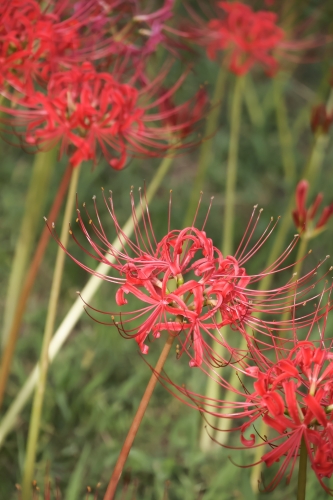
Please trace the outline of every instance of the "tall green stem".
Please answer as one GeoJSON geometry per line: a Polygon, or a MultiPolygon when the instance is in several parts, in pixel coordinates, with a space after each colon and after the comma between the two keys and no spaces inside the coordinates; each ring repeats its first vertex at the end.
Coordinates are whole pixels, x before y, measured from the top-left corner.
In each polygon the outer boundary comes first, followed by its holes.
{"type": "Polygon", "coordinates": [[[234,230],[235,207],[236,193],[236,187],[238,160],[239,138],[240,132],[242,96],[245,77],[238,77],[236,80],[232,102],[231,119],[231,126],[228,158],[226,179],[225,196],[225,207],[223,232],[222,251],[225,256],[230,254],[233,248],[234,230]]]}
{"type": "Polygon", "coordinates": [[[284,89],[284,81],[278,75],[273,81],[273,88],[276,112],[278,129],[281,147],[282,163],[284,170],[285,179],[290,187],[294,183],[296,172],[296,168],[294,152],[293,136],[288,121],[288,115],[283,91],[284,89]]]}
{"type": "MultiPolygon", "coordinates": [[[[1,358],[0,369],[0,409],[1,409],[11,365],[22,320],[30,294],[31,290],[33,286],[46,248],[50,237],[50,233],[46,225],[40,237],[37,247],[26,274],[25,279],[21,286],[21,291],[16,309],[15,308],[14,318],[9,332],[8,339],[1,358]]],[[[72,167],[69,165],[66,170],[57,191],[56,195],[49,213],[49,219],[53,221],[56,220],[68,187],[71,177],[72,167]]]]}
{"type": "MultiPolygon", "coordinates": [[[[31,495],[31,485],[33,477],[41,416],[49,362],[48,353],[50,343],[54,329],[58,302],[62,279],[64,264],[66,254],[59,245],[54,271],[44,333],[42,349],[40,359],[40,372],[35,394],[30,422],[27,448],[22,488],[22,500],[29,500],[31,495]]],[[[80,170],[80,165],[73,170],[65,210],[60,239],[65,248],[68,242],[69,237],[68,224],[71,219],[75,204],[75,200],[80,170]]]]}
{"type": "MultiPolygon", "coordinates": [[[[15,427],[18,416],[30,398],[39,378],[40,370],[39,365],[36,365],[0,423],[0,447],[2,446],[7,436],[15,427]]],[[[51,363],[58,353],[69,336],[84,311],[82,305],[82,301],[79,297],[74,303],[56,331],[50,343],[48,351],[49,361],[51,363]]],[[[146,197],[148,204],[152,199],[160,186],[172,163],[173,159],[172,154],[163,159],[151,182],[147,188],[146,197]]],[[[81,294],[86,303],[91,300],[103,282],[100,276],[106,275],[110,269],[108,265],[102,263],[96,269],[95,275],[91,276],[81,294]]],[[[130,238],[133,232],[134,223],[131,215],[123,227],[123,234],[130,238]]],[[[122,250],[122,243],[117,236],[112,244],[115,249],[122,250]]],[[[136,208],[137,214],[137,221],[141,221],[142,213],[141,205],[139,203],[136,208]]],[[[113,258],[108,255],[108,259],[112,262],[113,258]]]]}
{"type": "Polygon", "coordinates": [[[40,152],[35,155],[31,178],[26,198],[23,217],[14,255],[14,259],[12,264],[7,293],[3,320],[2,343],[2,348],[6,345],[10,329],[12,324],[27,266],[35,239],[38,226],[38,222],[41,218],[46,199],[51,178],[54,168],[56,156],[56,150],[55,148],[48,152],[40,152]]]}
{"type": "MultiPolygon", "coordinates": [[[[231,254],[233,246],[234,228],[235,200],[235,194],[237,174],[238,154],[239,140],[241,120],[241,115],[242,95],[244,83],[244,77],[239,77],[236,80],[232,104],[231,117],[231,127],[227,168],[225,195],[226,204],[225,207],[222,252],[225,256],[231,254]]],[[[200,448],[204,451],[209,451],[214,444],[206,431],[206,422],[202,425],[199,442],[200,448]]],[[[219,387],[214,380],[214,377],[209,377],[207,382],[206,391],[206,397],[216,399],[219,393],[219,387]]],[[[222,354],[223,348],[220,343],[214,342],[213,348],[218,354],[222,354]]],[[[214,426],[216,422],[216,417],[206,418],[210,424],[214,426]]]]}
{"type": "Polygon", "coordinates": [[[211,104],[211,108],[207,117],[204,139],[201,145],[195,180],[194,181],[188,208],[184,222],[184,227],[188,227],[192,222],[198,201],[199,194],[203,187],[204,179],[208,168],[211,162],[213,155],[213,137],[218,127],[218,120],[225,88],[227,73],[226,69],[221,64],[216,81],[214,93],[211,104]]]}
{"type": "Polygon", "coordinates": [[[306,496],[306,490],[307,468],[307,457],[308,455],[305,440],[306,439],[302,438],[299,463],[298,481],[297,500],[305,500],[306,496]]]}

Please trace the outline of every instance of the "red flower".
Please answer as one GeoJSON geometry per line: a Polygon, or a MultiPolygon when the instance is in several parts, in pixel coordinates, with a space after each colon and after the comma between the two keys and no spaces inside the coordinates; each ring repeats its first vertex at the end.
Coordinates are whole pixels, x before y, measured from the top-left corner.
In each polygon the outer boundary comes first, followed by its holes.
{"type": "MultiPolygon", "coordinates": [[[[198,21],[202,27],[197,30],[196,29],[190,30],[189,36],[195,38],[197,42],[206,46],[208,57],[215,60],[218,51],[229,51],[228,60],[229,69],[238,75],[246,74],[256,63],[262,64],[266,70],[268,74],[273,75],[277,69],[277,63],[272,54],[273,50],[276,48],[283,38],[284,34],[283,30],[276,25],[276,16],[274,13],[263,11],[254,12],[249,6],[239,2],[218,2],[219,7],[226,13],[224,17],[210,20],[206,25],[202,22],[198,21]]],[[[198,20],[197,16],[194,17],[198,20]]]]}
{"type": "MultiPolygon", "coordinates": [[[[273,489],[278,483],[289,467],[288,481],[290,480],[300,449],[302,439],[304,439],[311,465],[320,483],[328,493],[332,491],[323,482],[322,477],[331,477],[333,469],[333,357],[329,350],[322,347],[316,347],[313,342],[303,341],[295,344],[286,357],[282,357],[264,371],[260,369],[254,370],[249,370],[249,374],[256,379],[254,386],[255,391],[249,395],[247,399],[250,421],[242,425],[242,434],[257,418],[262,417],[264,422],[275,431],[276,436],[269,440],[272,450],[263,455],[262,460],[268,467],[276,462],[280,463],[279,470],[266,489],[273,489]]],[[[255,436],[251,434],[251,440],[242,437],[243,444],[251,447],[255,445],[255,436]]]]}
{"type": "Polygon", "coordinates": [[[39,82],[46,81],[54,70],[58,70],[61,64],[68,64],[73,57],[73,52],[79,47],[79,32],[80,24],[75,17],[61,22],[57,12],[46,13],[41,10],[40,3],[34,0],[23,1],[19,0],[2,2],[0,9],[0,50],[1,72],[0,86],[11,86],[18,91],[28,93],[33,91],[35,79],[39,82]]]}
{"type": "Polygon", "coordinates": [[[333,203],[323,209],[320,218],[314,226],[314,219],[322,202],[323,198],[322,193],[319,193],[311,206],[307,210],[306,205],[306,199],[309,186],[308,182],[305,180],[301,180],[296,187],[296,208],[292,213],[295,225],[300,230],[304,230],[305,234],[313,236],[318,233],[319,230],[323,230],[326,223],[333,214],[333,203]]]}
{"type": "MultiPolygon", "coordinates": [[[[128,156],[161,156],[171,148],[171,135],[186,137],[188,132],[202,116],[184,117],[183,123],[176,119],[174,125],[165,124],[166,114],[157,109],[174,93],[184,80],[184,74],[176,84],[153,102],[148,101],[157,90],[161,79],[165,74],[165,69],[153,83],[142,86],[138,91],[134,86],[135,78],[129,79],[126,84],[117,80],[116,75],[96,71],[90,63],[85,63],[71,70],[53,74],[49,82],[46,95],[40,92],[32,93],[24,99],[14,101],[15,106],[8,108],[1,106],[2,113],[8,115],[1,118],[3,123],[12,125],[28,145],[44,150],[60,142],[60,154],[70,152],[70,161],[74,167],[83,161],[93,160],[96,164],[99,147],[112,167],[118,170],[124,167],[128,156]]],[[[185,103],[167,113],[170,122],[188,104],[185,103]]],[[[178,148],[184,146],[172,140],[173,147],[178,148]]]]}
{"type": "MultiPolygon", "coordinates": [[[[228,359],[252,359],[252,349],[262,348],[262,355],[274,348],[275,337],[279,331],[290,330],[291,326],[301,328],[312,323],[314,315],[320,317],[319,311],[279,323],[275,318],[289,308],[292,299],[296,307],[305,302],[308,294],[313,292],[314,283],[309,283],[310,278],[316,274],[315,269],[295,282],[289,282],[275,290],[258,292],[249,287],[268,274],[283,271],[282,264],[296,243],[296,238],[284,253],[268,269],[257,275],[249,275],[243,266],[266,241],[271,231],[270,224],[256,243],[249,245],[258,219],[253,223],[253,213],[239,249],[234,256],[223,256],[203,230],[193,226],[180,230],[168,230],[167,235],[158,243],[154,234],[149,214],[142,209],[143,223],[139,225],[132,200],[135,241],[128,239],[121,230],[114,211],[112,197],[108,200],[104,198],[120,242],[120,250],[108,241],[95,204],[97,223],[95,224],[87,211],[90,224],[86,225],[78,209],[78,222],[92,249],[85,252],[99,262],[107,263],[119,275],[99,276],[120,286],[115,296],[118,306],[125,306],[125,312],[120,313],[97,311],[112,317],[111,325],[116,325],[122,336],[135,338],[142,352],[147,353],[149,348],[145,343],[150,333],[157,339],[163,330],[177,336],[182,346],[180,354],[185,351],[191,356],[190,366],[200,366],[204,360],[208,364],[226,363],[225,358],[219,358],[210,346],[210,338],[216,339],[226,348],[228,359]],[[247,352],[240,352],[228,344],[219,329],[228,324],[246,338],[249,346],[247,352]],[[143,307],[133,310],[128,302],[131,295],[143,303],[143,307]],[[256,318],[255,312],[268,314],[272,319],[264,321],[256,318]],[[255,344],[253,344],[253,331],[255,331],[255,344]],[[114,257],[115,263],[111,262],[109,257],[114,257]],[[194,354],[188,352],[192,346],[194,354]]],[[[74,255],[69,254],[73,260],[90,273],[95,274],[94,270],[82,263],[74,255]]],[[[73,234],[74,240],[81,246],[73,234]]],[[[310,301],[319,297],[315,295],[310,301]]]]}

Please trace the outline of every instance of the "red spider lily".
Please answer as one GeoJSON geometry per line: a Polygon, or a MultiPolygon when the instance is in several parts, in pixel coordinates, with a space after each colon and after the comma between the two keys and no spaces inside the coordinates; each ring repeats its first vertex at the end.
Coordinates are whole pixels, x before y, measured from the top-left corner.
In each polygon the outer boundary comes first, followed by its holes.
{"type": "Polygon", "coordinates": [[[186,143],[176,143],[173,136],[184,138],[200,116],[184,117],[183,121],[172,126],[170,122],[188,103],[183,104],[166,113],[157,109],[175,92],[185,79],[185,73],[176,84],[152,102],[151,97],[157,92],[160,81],[165,75],[165,69],[152,84],[145,85],[138,91],[134,86],[135,78],[130,79],[126,84],[117,80],[115,75],[96,71],[90,63],[85,63],[73,69],[53,74],[48,85],[47,94],[36,92],[23,99],[14,101],[15,106],[10,108],[2,106],[2,122],[13,126],[17,135],[23,138],[26,144],[45,150],[60,142],[60,153],[69,152],[71,165],[75,166],[86,160],[93,160],[96,164],[99,147],[112,167],[118,170],[124,167],[128,156],[162,156],[172,147],[177,148],[183,147],[186,143]],[[166,125],[166,118],[170,119],[166,125]]]}
{"type": "Polygon", "coordinates": [[[215,60],[221,50],[225,55],[224,61],[231,71],[238,75],[246,74],[256,63],[262,64],[269,76],[274,75],[283,61],[287,59],[292,62],[310,62],[315,59],[306,53],[331,41],[331,36],[318,35],[318,28],[315,35],[308,34],[310,28],[314,23],[315,17],[307,19],[292,29],[290,35],[285,33],[281,28],[276,25],[277,17],[275,13],[263,10],[255,12],[246,4],[239,2],[216,2],[220,9],[213,9],[207,22],[191,9],[188,8],[195,25],[186,23],[183,29],[183,36],[206,48],[208,57],[215,60]]]}
{"type": "Polygon", "coordinates": [[[323,193],[319,193],[311,206],[307,210],[306,205],[306,199],[309,187],[309,183],[305,180],[301,180],[296,187],[296,208],[292,213],[295,225],[300,230],[304,230],[307,237],[313,237],[325,228],[325,225],[329,219],[333,214],[333,203],[323,209],[321,215],[315,225],[313,221],[323,200],[323,193]]]}
{"type": "Polygon", "coordinates": [[[252,369],[248,370],[250,375],[256,379],[254,383],[254,392],[247,396],[249,422],[242,425],[242,441],[245,446],[251,447],[255,445],[255,435],[251,435],[250,439],[246,439],[243,435],[246,429],[260,417],[277,435],[269,440],[272,450],[262,456],[261,460],[269,466],[276,462],[281,462],[279,470],[267,489],[273,489],[278,483],[289,468],[287,480],[291,478],[300,449],[302,439],[304,439],[311,465],[320,483],[328,493],[333,491],[323,483],[322,477],[331,477],[333,470],[333,389],[332,381],[333,367],[333,356],[328,348],[316,347],[312,342],[304,341],[295,344],[286,357],[282,357],[275,363],[264,371],[252,369]]]}
{"type": "MultiPolygon", "coordinates": [[[[119,249],[110,243],[101,223],[95,200],[94,204],[97,220],[96,225],[88,212],[89,224],[86,226],[79,210],[77,220],[92,249],[85,249],[71,231],[74,241],[91,257],[110,266],[118,275],[100,277],[119,286],[115,299],[119,306],[127,306],[122,313],[98,311],[89,305],[92,310],[112,317],[111,323],[103,323],[116,326],[122,335],[136,339],[143,354],[148,353],[148,347],[145,343],[150,333],[157,339],[163,330],[177,336],[182,344],[181,353],[185,351],[191,357],[190,366],[201,366],[202,362],[215,365],[225,363],[224,358],[219,358],[209,345],[210,338],[215,339],[225,347],[230,358],[236,359],[252,357],[252,353],[239,351],[227,342],[220,331],[221,326],[229,325],[245,337],[249,345],[253,345],[253,336],[247,332],[246,325],[256,332],[255,343],[261,346],[263,352],[271,350],[280,331],[290,331],[291,321],[286,320],[279,323],[275,321],[276,317],[290,308],[291,302],[297,308],[306,301],[316,300],[319,295],[307,299],[316,284],[310,280],[316,273],[316,268],[297,281],[290,281],[276,289],[259,292],[249,287],[271,273],[278,273],[293,266],[281,267],[297,242],[296,237],[283,254],[270,266],[258,275],[249,275],[243,266],[263,245],[273,230],[271,222],[258,240],[253,244],[251,240],[260,216],[255,217],[254,211],[239,248],[234,256],[223,256],[204,231],[205,222],[201,230],[193,226],[180,230],[170,230],[169,222],[167,235],[157,243],[147,207],[146,214],[140,194],[142,210],[142,225],[138,224],[132,195],[132,213],[135,230],[135,240],[131,241],[122,231],[114,211],[112,197],[104,200],[112,219],[119,242],[119,249]],[[145,305],[141,308],[133,310],[128,303],[127,296],[133,296],[145,305]],[[264,321],[256,318],[255,313],[268,314],[271,319],[264,321]],[[188,351],[192,347],[194,352],[193,357],[188,351]],[[111,262],[111,256],[116,262],[111,262]]],[[[312,323],[314,314],[319,316],[318,312],[291,319],[295,328],[302,328],[312,323]]],[[[69,254],[74,261],[90,273],[96,274],[94,270],[87,266],[74,256],[69,254]]]]}
{"type": "MultiPolygon", "coordinates": [[[[69,0],[63,0],[56,2],[47,2],[44,11],[37,0],[13,0],[5,0],[0,7],[0,59],[2,68],[0,86],[11,87],[20,92],[29,94],[33,91],[36,81],[44,86],[48,81],[52,73],[88,60],[104,60],[100,63],[105,67],[121,59],[123,68],[126,65],[137,69],[139,63],[143,73],[145,69],[145,59],[161,44],[168,46],[168,38],[164,33],[164,22],[172,16],[173,1],[166,0],[164,7],[149,14],[141,14],[138,9],[137,2],[110,0],[106,2],[87,1],[74,3],[69,0]]],[[[174,47],[180,46],[173,42],[174,47]]],[[[173,43],[170,38],[170,48],[173,43]]],[[[172,53],[177,54],[175,49],[172,53]]]]}
{"type": "Polygon", "coordinates": [[[273,13],[264,11],[255,12],[248,6],[240,2],[218,2],[218,6],[225,12],[225,16],[221,18],[212,19],[206,24],[199,18],[195,14],[195,19],[201,27],[197,30],[193,28],[193,33],[189,32],[191,38],[193,34],[197,39],[196,42],[206,46],[208,57],[215,60],[218,51],[229,51],[228,64],[231,71],[238,75],[242,75],[246,73],[257,63],[262,64],[270,75],[274,74],[277,69],[277,62],[272,54],[273,51],[281,41],[284,35],[283,30],[276,25],[277,16],[273,13]]]}
{"type": "MultiPolygon", "coordinates": [[[[299,340],[297,331],[292,329],[289,339],[281,339],[275,345],[274,356],[264,357],[258,346],[250,348],[252,359],[243,358],[234,364],[229,365],[242,376],[242,388],[235,387],[216,371],[213,376],[217,383],[226,390],[237,394],[237,401],[212,400],[189,390],[182,385],[178,387],[167,375],[160,376],[160,381],[170,392],[190,406],[199,410],[203,416],[206,412],[217,417],[241,421],[240,425],[226,432],[240,432],[242,447],[221,445],[231,449],[245,449],[270,446],[270,451],[263,454],[259,462],[245,466],[256,465],[263,461],[268,467],[278,462],[279,468],[272,481],[264,487],[267,492],[273,490],[286,473],[288,483],[292,476],[300,451],[302,441],[304,440],[311,465],[321,485],[329,493],[333,492],[322,480],[333,475],[333,356],[332,351],[333,337],[324,335],[331,304],[329,300],[325,306],[318,305],[312,323],[303,340],[299,340]],[[258,430],[261,420],[269,427],[273,435],[269,438],[260,436],[258,430]],[[324,317],[324,324],[316,330],[316,326],[319,316],[324,317]],[[253,426],[255,433],[248,435],[249,429],[253,426]]],[[[326,292],[331,292],[332,286],[322,292],[322,298],[326,292]]]]}
{"type": "Polygon", "coordinates": [[[71,54],[79,47],[79,33],[80,23],[74,18],[61,22],[56,12],[47,13],[42,11],[40,3],[35,0],[24,1],[20,0],[5,0],[0,7],[0,45],[1,75],[0,86],[11,86],[21,92],[32,92],[35,80],[42,81],[47,81],[51,73],[59,68],[60,64],[68,64],[71,58],[71,54]]]}

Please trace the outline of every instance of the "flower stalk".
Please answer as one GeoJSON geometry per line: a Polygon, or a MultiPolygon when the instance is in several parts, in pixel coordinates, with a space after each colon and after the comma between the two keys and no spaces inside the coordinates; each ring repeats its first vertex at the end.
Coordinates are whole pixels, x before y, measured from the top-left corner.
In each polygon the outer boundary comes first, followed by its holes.
{"type": "Polygon", "coordinates": [[[283,81],[279,75],[273,79],[273,90],[276,112],[277,124],[281,147],[282,161],[285,179],[288,186],[292,186],[295,180],[296,168],[294,153],[293,135],[292,135],[288,121],[288,115],[283,93],[284,87],[284,79],[283,81]]]}
{"type": "Polygon", "coordinates": [[[225,194],[225,202],[224,225],[223,232],[222,253],[226,256],[232,253],[234,234],[235,204],[238,158],[239,138],[240,134],[241,116],[242,97],[245,79],[245,77],[237,77],[236,80],[232,103],[231,118],[231,127],[228,158],[225,194]]]}
{"type": "Polygon", "coordinates": [[[218,126],[218,120],[225,89],[225,85],[228,73],[223,65],[221,64],[218,73],[213,96],[211,103],[211,108],[207,117],[204,138],[200,150],[198,164],[188,207],[184,222],[184,228],[191,224],[197,205],[198,193],[202,190],[206,173],[209,166],[212,160],[213,154],[213,138],[218,126]]]}
{"type": "MultiPolygon", "coordinates": [[[[18,336],[22,320],[30,293],[33,286],[49,240],[50,234],[46,226],[42,233],[32,261],[28,270],[15,311],[12,325],[8,337],[8,341],[4,350],[0,366],[0,409],[2,405],[10,369],[11,363],[13,357],[18,336]]],[[[72,168],[69,164],[65,172],[49,214],[49,220],[56,220],[69,184],[71,175],[72,168]]]]}
{"type": "Polygon", "coordinates": [[[307,459],[308,455],[305,440],[303,436],[301,444],[299,464],[298,481],[297,500],[305,500],[306,496],[306,489],[307,467],[307,459]]]}
{"type": "Polygon", "coordinates": [[[158,360],[142,398],[137,411],[127,435],[111,477],[104,499],[105,500],[113,500],[115,495],[117,486],[121,476],[123,469],[132,446],[142,420],[157,382],[173,343],[175,337],[173,335],[169,335],[158,360]]]}
{"type": "Polygon", "coordinates": [[[27,267],[38,227],[37,221],[41,219],[47,193],[54,167],[56,158],[56,147],[47,152],[39,152],[35,155],[32,173],[28,189],[19,236],[16,245],[14,259],[12,264],[7,293],[3,320],[2,347],[4,348],[8,340],[9,333],[15,316],[15,312],[18,302],[20,294],[22,282],[25,276],[27,267]]]}
{"type": "MultiPolygon", "coordinates": [[[[4,416],[0,424],[0,449],[3,444],[7,436],[15,427],[16,421],[18,416],[30,398],[37,383],[41,371],[38,363],[34,368],[4,416]]],[[[77,298],[56,331],[50,343],[48,352],[49,362],[52,362],[69,336],[84,311],[81,298],[77,298]]],[[[166,175],[173,161],[171,154],[163,159],[152,180],[147,188],[146,196],[147,204],[153,198],[166,175]]],[[[103,282],[99,277],[108,273],[110,266],[104,263],[102,263],[97,266],[95,274],[91,276],[86,285],[82,291],[81,295],[86,302],[90,301],[97,291],[103,282]]],[[[131,214],[123,228],[123,232],[124,236],[131,237],[134,229],[134,222],[131,214]]],[[[113,247],[120,250],[122,245],[117,236],[113,243],[113,247]]],[[[141,206],[139,203],[136,208],[138,223],[142,216],[141,206]]],[[[114,261],[113,257],[109,255],[109,261],[114,261]]]]}
{"type": "MultiPolygon", "coordinates": [[[[235,208],[235,200],[236,196],[235,192],[237,176],[238,153],[241,118],[242,97],[245,77],[237,77],[233,97],[231,115],[231,128],[227,169],[227,175],[225,193],[225,205],[223,233],[222,252],[224,256],[232,254],[234,228],[235,208]]],[[[210,437],[206,431],[206,421],[202,425],[200,437],[199,441],[200,447],[203,451],[208,451],[214,444],[210,437]]],[[[207,382],[206,391],[206,397],[215,399],[218,397],[219,387],[215,382],[213,378],[209,377],[207,382]]],[[[220,343],[215,342],[213,348],[221,356],[223,349],[220,343]]],[[[209,418],[210,423],[214,426],[215,418],[209,418]]]]}
{"type": "MultiPolygon", "coordinates": [[[[33,478],[37,447],[38,437],[47,376],[49,362],[48,351],[54,328],[56,317],[57,308],[61,285],[65,258],[65,254],[59,247],[57,255],[54,272],[44,333],[42,349],[40,359],[40,372],[35,394],[30,422],[23,480],[22,489],[22,500],[29,500],[31,484],[33,478]]],[[[60,239],[66,248],[69,239],[68,224],[74,209],[75,201],[80,171],[80,166],[73,169],[65,210],[60,239]]]]}

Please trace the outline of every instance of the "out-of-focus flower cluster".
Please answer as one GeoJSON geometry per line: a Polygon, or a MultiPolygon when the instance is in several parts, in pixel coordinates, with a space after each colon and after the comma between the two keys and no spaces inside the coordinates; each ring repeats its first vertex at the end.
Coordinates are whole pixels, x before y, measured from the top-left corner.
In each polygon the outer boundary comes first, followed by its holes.
{"type": "Polygon", "coordinates": [[[166,89],[162,89],[173,62],[166,62],[152,77],[150,73],[151,57],[158,50],[169,50],[176,56],[181,46],[174,35],[169,36],[166,23],[172,16],[173,0],[166,0],[161,8],[147,13],[140,11],[138,2],[109,0],[105,2],[76,2],[68,0],[48,3],[45,8],[36,0],[27,2],[17,1],[5,2],[0,9],[0,47],[2,67],[0,90],[2,95],[1,118],[3,133],[18,137],[20,142],[34,149],[48,150],[60,142],[60,154],[68,153],[73,167],[88,159],[96,163],[100,151],[115,169],[122,169],[130,156],[164,156],[168,150],[183,147],[197,141],[192,134],[196,124],[204,115],[207,104],[206,94],[202,89],[190,99],[177,105],[173,104],[173,97],[188,75],[187,69],[166,89]]]}

